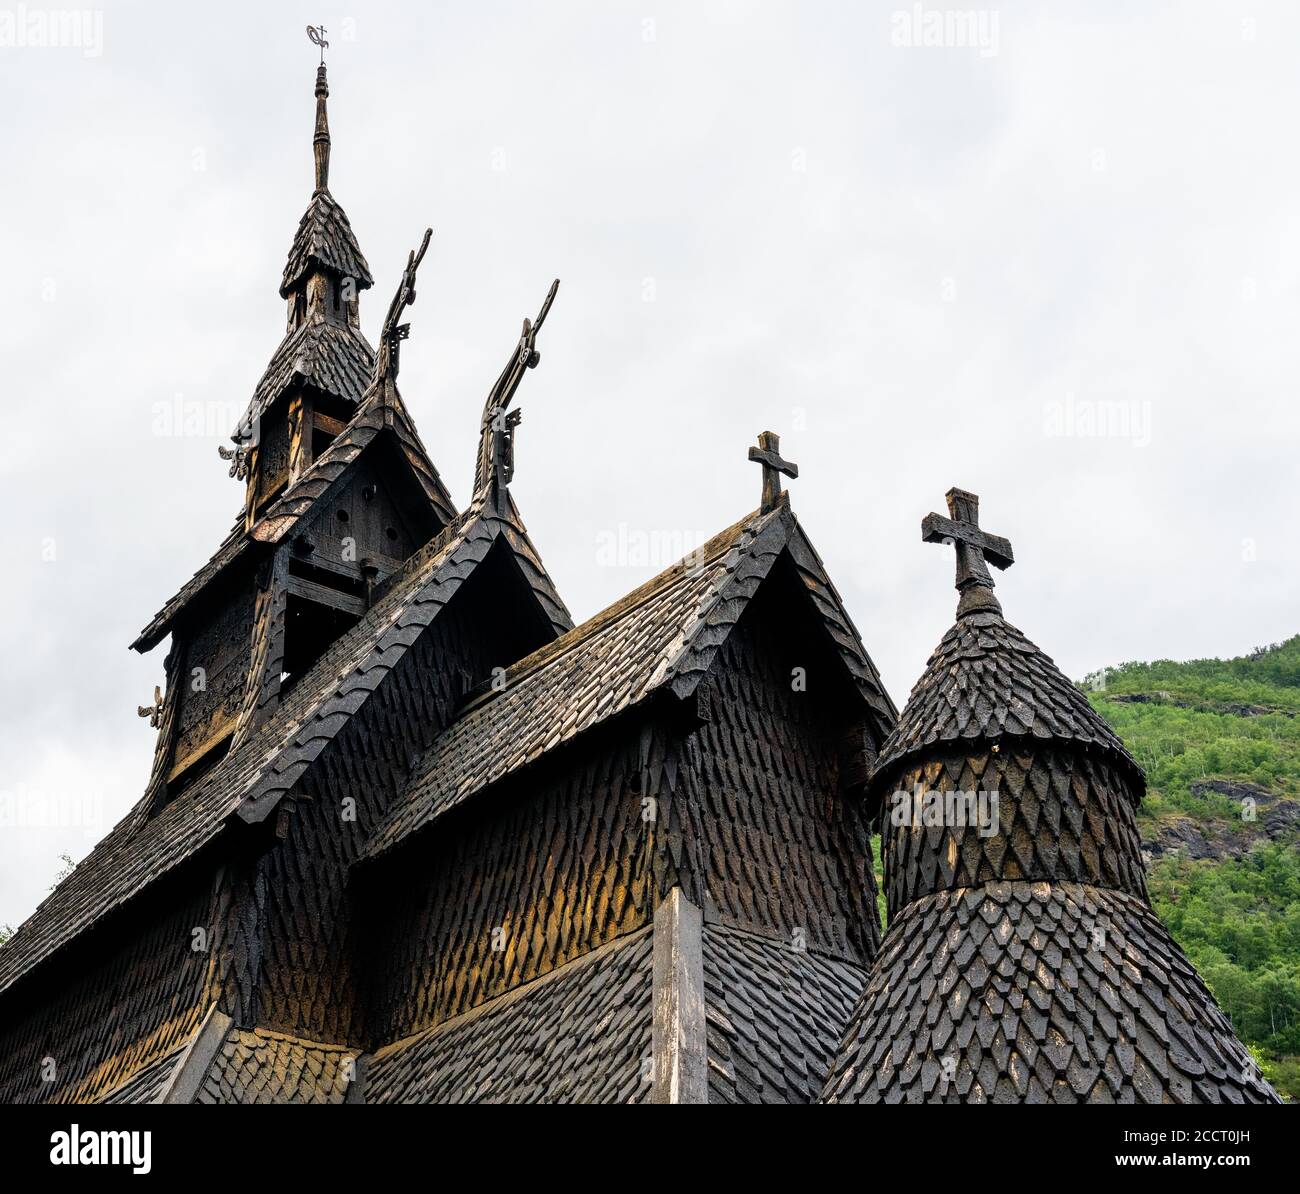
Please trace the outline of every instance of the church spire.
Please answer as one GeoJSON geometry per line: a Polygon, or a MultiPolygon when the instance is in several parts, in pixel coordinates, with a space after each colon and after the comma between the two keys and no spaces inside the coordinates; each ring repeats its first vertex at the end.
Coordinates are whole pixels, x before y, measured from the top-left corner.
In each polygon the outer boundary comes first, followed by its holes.
{"type": "Polygon", "coordinates": [[[328,84],[324,53],[327,44],[324,26],[307,26],[308,37],[321,50],[314,91],[316,107],[313,143],[314,189],[291,246],[278,291],[287,304],[285,335],[270,361],[233,436],[237,447],[220,451],[234,477],[247,480],[246,521],[249,526],[285,486],[298,477],[350,419],[364,393],[374,369],[374,353],[360,330],[359,295],[374,283],[347,216],[329,189],[331,142],[327,112],[328,84]]]}
{"type": "Polygon", "coordinates": [[[309,25],[306,30],[310,40],[320,48],[320,56],[315,85],[316,111],[313,147],[316,193],[328,190],[330,143],[326,102],[329,94],[324,53],[329,44],[325,38],[326,28],[322,25],[313,27],[309,25]]]}
{"type": "Polygon", "coordinates": [[[330,151],[330,137],[328,125],[327,110],[328,87],[326,67],[323,62],[318,67],[315,87],[316,107],[315,128],[313,142],[313,148],[315,171],[315,192],[328,190],[330,151]]]}

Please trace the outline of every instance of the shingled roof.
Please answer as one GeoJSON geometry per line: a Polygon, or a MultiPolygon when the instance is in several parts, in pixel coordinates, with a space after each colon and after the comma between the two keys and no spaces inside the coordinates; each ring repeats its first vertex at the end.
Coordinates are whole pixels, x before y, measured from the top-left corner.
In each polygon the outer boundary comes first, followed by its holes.
{"type": "Polygon", "coordinates": [[[202,1104],[267,1104],[287,1102],[318,1105],[341,1104],[347,1100],[357,1066],[358,1052],[343,1045],[309,1041],[263,1028],[245,1029],[230,1027],[202,1078],[192,1101],[202,1104]]]}
{"type": "Polygon", "coordinates": [[[883,782],[904,760],[949,744],[961,749],[1003,738],[1053,739],[1106,753],[1129,769],[1139,785],[1143,782],[1139,765],[1078,688],[1063,675],[1050,658],[997,612],[975,611],[959,617],[932,654],[892,734],[883,745],[873,773],[873,784],[883,782]]]}
{"type": "Polygon", "coordinates": [[[479,502],[405,566],[385,596],[350,630],[340,637],[291,690],[264,727],[231,752],[212,771],[151,817],[143,800],[48,897],[0,950],[0,992],[107,913],[127,901],[215,839],[233,813],[250,822],[263,820],[376,688],[499,539],[509,545],[540,606],[559,633],[569,630],[570,619],[509,498],[502,504],[479,502]]]}
{"type": "Polygon", "coordinates": [[[832,584],[787,505],[751,514],[657,577],[585,623],[511,667],[449,726],[431,748],[407,791],[375,831],[364,853],[373,859],[480,790],[663,689],[685,698],[706,674],[717,651],[783,550],[790,554],[844,664],[883,736],[894,717],[893,707],[832,584]]]}
{"type": "Polygon", "coordinates": [[[374,285],[368,265],[353,233],[347,215],[326,188],[315,193],[301,220],[288,256],[280,288],[281,297],[286,298],[300,279],[315,266],[327,268],[342,277],[352,278],[359,291],[374,285]]]}
{"type": "Polygon", "coordinates": [[[1005,882],[939,893],[911,904],[891,927],[826,1088],[827,1102],[1271,1102],[1278,1101],[1194,969],[1145,901],[1126,893],[1078,884],[1005,882]]]}
{"type": "Polygon", "coordinates": [[[640,1102],[650,1094],[644,1062],[650,1056],[652,1028],[652,929],[646,928],[600,947],[534,981],[420,1033],[379,1049],[367,1062],[364,1101],[368,1103],[411,1102],[421,1103],[640,1102]]]}
{"type": "Polygon", "coordinates": [[[257,420],[292,386],[301,386],[318,393],[355,404],[360,402],[370,382],[375,362],[375,352],[360,331],[349,324],[322,319],[309,321],[288,333],[274,352],[233,437],[239,442],[249,437],[257,420]]]}
{"type": "Polygon", "coordinates": [[[130,645],[137,651],[148,651],[164,637],[181,611],[258,543],[277,544],[326,496],[337,479],[383,431],[393,435],[401,454],[440,521],[446,526],[457,518],[454,504],[429,456],[399,395],[386,394],[381,402],[379,389],[371,390],[344,429],[265,512],[249,533],[242,517],[208,562],[170,599],[130,645]]]}
{"type": "Polygon", "coordinates": [[[708,1097],[710,1103],[811,1103],[819,1096],[841,1037],[865,984],[865,972],[857,965],[718,923],[705,923],[701,932],[708,1061],[708,1097]]]}

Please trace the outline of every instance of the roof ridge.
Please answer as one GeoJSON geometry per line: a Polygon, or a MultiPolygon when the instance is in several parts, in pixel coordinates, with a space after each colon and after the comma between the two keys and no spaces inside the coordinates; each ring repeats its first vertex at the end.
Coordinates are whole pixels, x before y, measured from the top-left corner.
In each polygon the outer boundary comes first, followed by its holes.
{"type": "MultiPolygon", "coordinates": [[[[563,637],[524,658],[506,682],[480,688],[423,753],[405,788],[375,827],[361,853],[361,861],[376,859],[481,791],[662,692],[684,701],[709,670],[720,646],[794,538],[795,523],[784,504],[773,511],[753,513],[709,541],[703,568],[689,569],[677,564],[563,637]]],[[[802,547],[797,562],[812,603],[811,617],[821,619],[863,700],[874,743],[893,722],[893,710],[860,643],[823,590],[824,573],[809,579],[802,547]]]]}
{"type": "MultiPolygon", "coordinates": [[[[249,821],[262,820],[314,761],[347,718],[337,709],[321,714],[331,704],[354,702],[362,685],[340,692],[348,677],[360,673],[368,684],[367,697],[397,661],[391,657],[382,668],[362,668],[367,659],[410,645],[399,640],[386,643],[406,613],[418,605],[434,604],[428,622],[445,607],[452,593],[435,603],[419,598],[481,526],[486,539],[494,541],[506,524],[490,514],[471,518],[406,586],[392,590],[319,658],[257,734],[248,738],[184,793],[149,820],[140,823],[133,808],[18,929],[0,952],[0,994],[108,913],[135,897],[215,838],[234,813],[249,821]],[[123,851],[136,851],[147,846],[150,850],[143,873],[115,876],[118,890],[105,893],[102,871],[123,851]],[[303,743],[296,742],[315,722],[332,723],[303,743]],[[268,764],[287,757],[286,767],[269,783],[268,764]],[[355,656],[352,663],[340,670],[343,660],[355,656]]],[[[447,570],[447,579],[457,591],[464,578],[459,562],[447,570]]]]}
{"type": "MultiPolygon", "coordinates": [[[[542,646],[504,671],[509,684],[516,684],[548,666],[578,644],[652,600],[667,588],[721,558],[735,546],[750,519],[769,517],[759,512],[753,512],[710,539],[695,553],[691,553],[551,642],[542,646]]],[[[493,692],[489,682],[476,689],[459,712],[458,717],[479,707],[484,697],[493,692]]]]}

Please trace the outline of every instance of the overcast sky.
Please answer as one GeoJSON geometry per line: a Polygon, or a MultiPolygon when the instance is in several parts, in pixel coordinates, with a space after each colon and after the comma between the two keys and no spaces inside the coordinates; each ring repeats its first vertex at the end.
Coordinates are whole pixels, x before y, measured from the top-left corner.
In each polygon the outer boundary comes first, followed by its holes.
{"type": "Polygon", "coordinates": [[[1075,677],[1121,660],[1237,654],[1300,631],[1296,488],[1300,190],[1293,115],[1300,107],[1300,13],[1289,3],[1211,4],[1002,3],[959,25],[940,7],[869,3],[358,3],[343,11],[298,5],[109,3],[77,28],[38,4],[0,3],[0,377],[7,423],[0,447],[7,583],[0,587],[5,684],[0,687],[0,922],[19,923],[47,892],[64,850],[79,860],[144,790],[155,734],[134,712],[161,679],[165,646],[142,658],[126,645],[223,537],[242,500],[216,453],[284,332],[279,272],[311,189],[313,21],[329,29],[333,192],[348,212],[378,284],[362,298],[363,329],[373,339],[409,248],[433,225],[400,386],[428,447],[458,503],[467,500],[482,398],[555,275],[563,285],[541,340],[542,364],[523,383],[514,493],[553,578],[581,621],[672,561],[637,552],[648,535],[688,549],[757,505],[760,478],[745,449],[766,428],[802,468],[791,497],[899,705],[954,615],[952,552],[921,543],[918,522],[954,484],[980,493],[984,527],[1012,539],[1018,563],[997,581],[1006,613],[1075,677]],[[208,424],[211,433],[159,434],[175,412],[208,424]]]}

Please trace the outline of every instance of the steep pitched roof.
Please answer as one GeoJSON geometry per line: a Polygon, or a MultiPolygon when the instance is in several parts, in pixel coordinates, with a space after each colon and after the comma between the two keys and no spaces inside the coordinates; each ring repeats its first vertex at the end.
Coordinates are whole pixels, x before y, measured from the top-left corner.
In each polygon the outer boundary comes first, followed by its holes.
{"type": "Polygon", "coordinates": [[[0,953],[0,992],[104,915],[130,899],[214,840],[233,814],[253,823],[265,817],[361,706],[499,540],[511,546],[524,577],[559,634],[572,624],[532,545],[512,503],[479,504],[409,561],[387,592],[354,627],[338,639],[290,691],[264,727],[225,757],[213,770],[150,818],[143,802],[127,815],[13,935],[0,953]]]}
{"type": "Polygon", "coordinates": [[[1004,882],[938,893],[909,905],[889,930],[823,1096],[827,1102],[1278,1102],[1199,977],[1146,902],[1128,893],[1069,883],[1004,882]]]}
{"type": "Polygon", "coordinates": [[[258,543],[277,544],[320,502],[343,473],[381,433],[387,431],[395,439],[402,456],[439,519],[448,526],[457,517],[454,505],[399,396],[385,401],[365,401],[340,434],[264,513],[249,533],[241,517],[216,553],[160,610],[131,645],[134,650],[147,651],[161,641],[183,609],[258,543]]]}
{"type": "Polygon", "coordinates": [[[301,220],[288,256],[280,288],[281,297],[286,298],[297,282],[314,266],[323,266],[342,276],[354,279],[358,290],[369,288],[374,283],[368,265],[360,249],[345,212],[326,188],[316,192],[301,220]]]}
{"type": "Polygon", "coordinates": [[[242,556],[249,544],[242,510],[233,527],[216,551],[176,593],[170,598],[131,644],[131,649],[143,652],[152,649],[168,632],[177,615],[195,598],[242,556]]]}
{"type": "Polygon", "coordinates": [[[266,1104],[271,1103],[342,1104],[348,1099],[359,1054],[348,1046],[310,1041],[262,1028],[248,1030],[231,1026],[199,1084],[193,1102],[201,1104],[266,1104]]]}
{"type": "Polygon", "coordinates": [[[522,660],[457,718],[431,747],[416,777],[372,836],[365,856],[378,856],[485,787],[607,719],[642,702],[661,689],[686,698],[708,671],[717,652],[782,551],[789,551],[840,656],[884,737],[896,713],[835,591],[787,505],[749,515],[691,555],[573,631],[522,660]]]}
{"type": "Polygon", "coordinates": [[[1106,753],[1129,770],[1137,785],[1143,783],[1140,766],[1079,690],[1034,643],[996,612],[974,612],[961,616],[933,652],[892,734],[883,746],[873,772],[873,788],[902,761],[946,745],[968,746],[1005,737],[1059,741],[1106,753]]]}
{"type": "Polygon", "coordinates": [[[374,350],[359,330],[347,324],[323,320],[312,320],[288,333],[273,354],[240,421],[236,439],[246,439],[252,432],[253,425],[290,386],[301,385],[316,392],[357,404],[361,401],[373,373],[375,358],[374,350]]]}
{"type": "Polygon", "coordinates": [[[448,1021],[380,1049],[368,1060],[364,1097],[366,1103],[414,1102],[418,1103],[641,1102],[651,1094],[642,1059],[650,1055],[652,1030],[652,932],[647,928],[611,942],[535,980],[448,1021]]]}
{"type": "Polygon", "coordinates": [[[342,474],[383,431],[390,432],[431,506],[445,524],[456,518],[455,506],[428,454],[400,397],[393,395],[386,401],[366,400],[347,426],[312,463],[301,476],[265,513],[253,527],[252,535],[258,542],[280,542],[327,492],[342,474]]]}
{"type": "Polygon", "coordinates": [[[819,1096],[846,1025],[866,983],[866,971],[850,963],[719,923],[705,923],[702,932],[704,995],[707,1010],[708,1094],[710,1103],[813,1103],[819,1096]]]}

